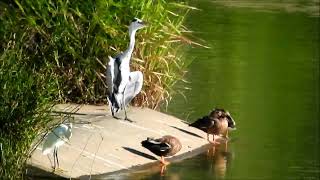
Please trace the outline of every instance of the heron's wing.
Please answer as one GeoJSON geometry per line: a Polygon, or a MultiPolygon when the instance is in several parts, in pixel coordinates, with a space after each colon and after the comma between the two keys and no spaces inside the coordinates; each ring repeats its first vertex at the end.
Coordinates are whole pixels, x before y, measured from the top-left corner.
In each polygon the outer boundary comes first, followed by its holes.
{"type": "Polygon", "coordinates": [[[108,90],[108,97],[109,105],[113,107],[114,108],[119,109],[120,105],[119,101],[117,97],[118,87],[120,83],[119,81],[121,81],[121,75],[119,67],[120,65],[119,55],[115,58],[113,58],[109,56],[109,62],[107,68],[106,75],[108,90]]]}
{"type": "Polygon", "coordinates": [[[134,97],[141,91],[143,83],[143,76],[141,72],[139,71],[135,71],[130,73],[130,79],[128,83],[124,92],[125,100],[124,104],[127,105],[131,102],[134,97]]]}
{"type": "Polygon", "coordinates": [[[114,85],[113,81],[114,83],[115,73],[115,59],[110,56],[108,56],[109,60],[106,71],[106,83],[108,87],[108,93],[111,94],[114,92],[114,85]]]}

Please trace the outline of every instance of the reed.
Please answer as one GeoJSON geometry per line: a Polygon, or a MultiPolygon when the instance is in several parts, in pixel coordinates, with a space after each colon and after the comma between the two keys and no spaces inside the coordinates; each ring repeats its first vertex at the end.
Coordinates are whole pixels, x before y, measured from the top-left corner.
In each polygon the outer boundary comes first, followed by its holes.
{"type": "Polygon", "coordinates": [[[168,103],[173,91],[173,85],[182,79],[185,72],[185,67],[191,62],[185,60],[180,48],[186,43],[191,43],[183,35],[186,30],[183,25],[185,16],[191,8],[182,2],[175,3],[167,0],[130,0],[124,1],[100,0],[58,1],[48,0],[15,0],[15,1],[0,1],[0,123],[0,178],[11,179],[23,178],[25,163],[32,149],[34,140],[40,134],[48,130],[48,123],[52,122],[51,109],[54,104],[66,102],[83,103],[106,103],[105,67],[108,55],[112,56],[127,48],[129,40],[127,26],[135,16],[149,22],[150,26],[141,30],[137,34],[137,41],[132,61],[132,70],[141,70],[144,75],[144,85],[142,93],[132,103],[137,106],[145,106],[157,109],[162,102],[168,103]]]}
{"type": "Polygon", "coordinates": [[[182,34],[185,29],[183,25],[184,18],[190,7],[179,3],[169,3],[165,0],[146,0],[110,1],[104,0],[92,1],[68,1],[26,0],[24,1],[15,1],[15,4],[7,5],[5,12],[2,16],[3,24],[1,41],[4,48],[10,42],[22,44],[23,53],[30,57],[29,61],[36,66],[40,64],[50,64],[43,74],[54,72],[59,81],[59,99],[64,102],[87,103],[95,103],[106,102],[105,67],[109,55],[114,55],[125,49],[129,42],[127,26],[133,17],[138,17],[149,22],[150,26],[137,34],[138,38],[132,62],[133,71],[138,69],[144,73],[144,83],[143,92],[135,99],[134,104],[157,108],[160,103],[169,99],[172,91],[172,87],[182,76],[184,72],[185,62],[178,51],[184,39],[182,34]]]}
{"type": "Polygon", "coordinates": [[[47,123],[51,121],[50,110],[54,103],[54,98],[57,87],[53,77],[49,76],[41,76],[41,70],[38,70],[29,66],[27,57],[23,55],[22,51],[6,50],[0,57],[0,83],[1,87],[0,102],[0,175],[1,179],[22,179],[25,166],[25,164],[31,149],[33,140],[42,132],[43,132],[48,128],[47,123]]]}

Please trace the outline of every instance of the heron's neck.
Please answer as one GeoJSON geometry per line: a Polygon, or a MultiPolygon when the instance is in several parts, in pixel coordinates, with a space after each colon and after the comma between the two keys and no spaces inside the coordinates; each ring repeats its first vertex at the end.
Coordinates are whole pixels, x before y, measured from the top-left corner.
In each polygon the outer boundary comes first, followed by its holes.
{"type": "Polygon", "coordinates": [[[130,55],[132,54],[134,48],[135,42],[135,38],[136,30],[129,30],[129,34],[130,38],[129,48],[127,50],[130,55]]]}

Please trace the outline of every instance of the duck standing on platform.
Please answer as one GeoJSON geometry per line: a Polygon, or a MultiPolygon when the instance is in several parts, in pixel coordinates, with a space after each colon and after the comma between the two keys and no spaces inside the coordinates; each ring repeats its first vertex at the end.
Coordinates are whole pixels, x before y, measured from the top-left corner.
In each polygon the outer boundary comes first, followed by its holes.
{"type": "Polygon", "coordinates": [[[129,27],[129,31],[130,41],[128,49],[113,58],[109,56],[109,62],[107,66],[106,76],[107,80],[106,83],[108,87],[108,99],[111,112],[113,117],[116,118],[115,113],[122,109],[124,110],[125,114],[125,120],[128,120],[126,111],[126,107],[135,96],[141,91],[143,83],[143,76],[142,72],[138,71],[130,72],[130,62],[134,47],[135,43],[135,37],[136,31],[146,26],[146,23],[141,20],[137,18],[134,18],[131,23],[129,27]]]}
{"type": "Polygon", "coordinates": [[[235,122],[228,111],[226,111],[223,109],[215,109],[207,116],[205,116],[190,124],[189,126],[191,126],[199,129],[207,133],[207,139],[210,143],[215,144],[219,144],[219,142],[217,142],[215,137],[223,137],[227,139],[228,139],[228,133],[229,129],[236,129],[235,126],[235,122]],[[213,135],[213,141],[210,141],[209,137],[209,133],[213,135]]]}
{"type": "Polygon", "coordinates": [[[146,138],[148,139],[141,142],[142,146],[158,156],[162,157],[161,158],[160,162],[165,165],[169,164],[169,162],[165,161],[164,157],[171,156],[175,155],[175,154],[181,150],[182,146],[179,140],[175,137],[168,135],[166,135],[161,138],[157,139],[151,138],[146,138]]]}
{"type": "Polygon", "coordinates": [[[161,174],[163,174],[163,172],[167,164],[168,166],[169,162],[165,161],[164,157],[172,156],[179,152],[181,150],[182,146],[179,140],[175,137],[168,135],[167,135],[158,139],[150,138],[146,138],[148,139],[141,142],[141,143],[143,147],[149,150],[156,155],[161,157],[160,162],[163,165],[161,170],[161,174]]]}

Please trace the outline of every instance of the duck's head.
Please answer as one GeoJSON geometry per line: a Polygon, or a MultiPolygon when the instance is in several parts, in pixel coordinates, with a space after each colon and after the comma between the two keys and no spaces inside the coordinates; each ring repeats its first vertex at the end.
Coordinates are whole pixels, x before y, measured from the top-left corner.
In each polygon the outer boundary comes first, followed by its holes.
{"type": "Polygon", "coordinates": [[[147,26],[147,23],[141,20],[142,19],[134,18],[131,23],[129,27],[130,32],[132,32],[138,30],[147,26]]]}
{"type": "Polygon", "coordinates": [[[217,108],[213,109],[209,116],[210,117],[214,119],[216,119],[225,118],[227,115],[225,110],[223,109],[222,109],[217,108]]]}

